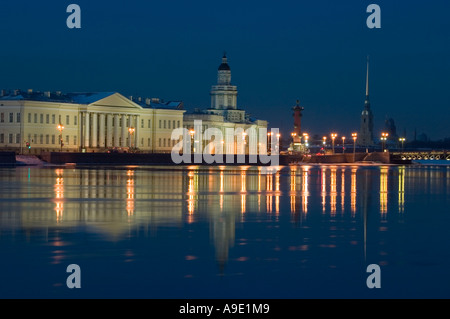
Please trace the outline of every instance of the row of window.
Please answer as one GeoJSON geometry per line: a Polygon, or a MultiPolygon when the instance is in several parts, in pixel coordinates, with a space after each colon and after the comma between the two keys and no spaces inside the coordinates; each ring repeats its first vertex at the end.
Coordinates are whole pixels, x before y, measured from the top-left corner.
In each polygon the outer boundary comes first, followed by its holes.
{"type": "MultiPolygon", "coordinates": [[[[14,123],[14,113],[10,112],[9,114],[8,121],[10,123],[14,123]]],[[[21,121],[21,113],[16,113],[16,123],[20,123],[21,121]]],[[[1,112],[3,113],[0,113],[0,122],[3,123],[5,122],[5,113],[1,112]]],[[[6,114],[8,114],[7,112],[6,114]]]]}
{"type": "MultiPolygon", "coordinates": [[[[39,122],[40,124],[44,124],[44,115],[45,117],[45,124],[56,124],[56,116],[55,114],[51,114],[51,122],[50,119],[50,114],[45,114],[39,113],[41,114],[33,113],[35,114],[29,113],[28,114],[28,123],[38,123],[38,119],[39,117],[39,122]]],[[[61,115],[59,115],[58,123],[60,123],[66,125],[70,125],[71,121],[69,120],[71,119],[70,115],[66,115],[66,120],[64,124],[62,121],[61,115]]],[[[78,118],[75,114],[75,116],[73,116],[73,125],[78,125],[78,118]]],[[[19,114],[21,113],[16,113],[19,114]]]]}
{"type": "MultiPolygon", "coordinates": [[[[178,121],[172,120],[174,121],[166,120],[159,120],[159,127],[160,129],[164,128],[164,129],[168,128],[169,129],[174,128],[172,129],[178,128],[180,127],[180,123],[179,119],[178,121]],[[172,128],[171,125],[171,121],[172,123],[172,128]]],[[[150,121],[149,122],[150,124],[150,121]]]]}
{"type": "MultiPolygon", "coordinates": [[[[28,113],[28,123],[43,124],[56,124],[56,114],[48,114],[28,113]]],[[[169,129],[173,128],[174,129],[180,127],[180,120],[174,121],[176,120],[159,120],[159,128],[169,129]]],[[[14,113],[10,112],[8,120],[9,123],[21,123],[21,113],[16,113],[14,122],[14,113]]],[[[63,124],[62,119],[60,114],[58,123],[66,125],[71,125],[71,119],[70,115],[66,115],[65,121],[63,124]]],[[[3,123],[5,122],[5,113],[1,112],[0,115],[0,122],[3,123]]],[[[78,125],[78,118],[76,114],[73,118],[73,125],[78,125]]],[[[144,128],[144,121],[142,118],[141,123],[141,128],[144,128]]],[[[151,120],[148,120],[148,128],[151,128],[151,120]]],[[[120,118],[119,126],[122,127],[122,118],[120,118]]],[[[129,121],[127,118],[127,126],[129,126],[129,121]]],[[[115,125],[113,117],[113,126],[115,125]]]]}
{"type": "MultiPolygon", "coordinates": [[[[30,133],[28,136],[28,140],[23,143],[29,142],[31,144],[60,144],[59,140],[59,136],[53,135],[50,136],[49,134],[45,135],[41,134],[39,136],[35,133],[33,137],[30,133]],[[43,142],[45,138],[45,143],[43,142]],[[51,138],[51,143],[50,141],[51,138]]],[[[21,138],[21,134],[14,134],[10,133],[8,134],[0,133],[0,144],[3,143],[16,144],[20,144],[21,138]]],[[[63,141],[65,145],[69,145],[70,141],[70,136],[66,135],[63,141]]],[[[77,137],[76,134],[73,138],[73,145],[77,145],[77,137]]]]}
{"type": "Polygon", "coordinates": [[[173,140],[169,138],[159,138],[159,147],[171,147],[176,146],[174,145],[178,142],[177,140],[173,140]],[[167,140],[167,144],[166,142],[167,140]]]}

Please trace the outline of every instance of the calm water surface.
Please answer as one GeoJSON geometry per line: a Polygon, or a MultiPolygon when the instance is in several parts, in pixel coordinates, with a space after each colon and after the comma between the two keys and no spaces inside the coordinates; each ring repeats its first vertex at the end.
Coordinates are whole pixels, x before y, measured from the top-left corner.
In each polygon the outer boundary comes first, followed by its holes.
{"type": "Polygon", "coordinates": [[[0,168],[0,298],[382,298],[450,298],[450,166],[326,166],[283,167],[277,174],[265,175],[256,167],[187,167],[49,168],[25,167],[0,168]],[[68,264],[78,264],[81,269],[81,289],[69,289],[66,285],[68,264]],[[381,269],[381,289],[369,289],[366,285],[368,264],[378,264],[381,269]]]}

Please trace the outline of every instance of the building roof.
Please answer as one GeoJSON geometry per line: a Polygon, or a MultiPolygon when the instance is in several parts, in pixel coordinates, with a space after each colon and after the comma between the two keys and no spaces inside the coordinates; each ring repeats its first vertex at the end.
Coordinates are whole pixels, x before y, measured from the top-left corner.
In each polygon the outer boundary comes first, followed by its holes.
{"type": "Polygon", "coordinates": [[[219,70],[224,70],[229,71],[231,70],[227,62],[227,59],[226,54],[225,52],[222,58],[222,62],[218,69],[219,70]]]}
{"type": "Polygon", "coordinates": [[[45,91],[47,92],[29,90],[25,91],[19,90],[9,90],[11,91],[1,90],[0,100],[19,100],[40,101],[59,102],[68,103],[85,104],[87,105],[103,99],[116,93],[117,92],[102,92],[80,93],[63,93],[59,91],[55,92],[45,91]]]}
{"type": "Polygon", "coordinates": [[[46,91],[46,92],[27,90],[26,91],[20,90],[1,90],[0,95],[0,101],[13,100],[43,101],[65,103],[72,103],[85,105],[89,105],[116,94],[122,96],[122,98],[127,100],[144,108],[162,109],[183,110],[183,101],[172,101],[164,102],[163,100],[152,98],[141,99],[137,100],[132,98],[127,98],[116,92],[93,92],[63,93],[59,91],[55,92],[46,91]]]}
{"type": "Polygon", "coordinates": [[[140,101],[133,101],[137,104],[144,108],[160,109],[164,109],[181,110],[184,108],[184,103],[181,101],[172,101],[164,102],[163,100],[157,99],[151,99],[147,98],[147,99],[140,101]]]}

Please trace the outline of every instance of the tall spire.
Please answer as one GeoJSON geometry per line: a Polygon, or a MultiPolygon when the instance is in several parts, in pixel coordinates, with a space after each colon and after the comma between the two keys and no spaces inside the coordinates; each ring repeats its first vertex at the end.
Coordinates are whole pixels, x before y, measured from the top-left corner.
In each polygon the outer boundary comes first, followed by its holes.
{"type": "Polygon", "coordinates": [[[369,56],[367,56],[367,67],[366,82],[366,97],[370,96],[369,95],[369,56]]]}

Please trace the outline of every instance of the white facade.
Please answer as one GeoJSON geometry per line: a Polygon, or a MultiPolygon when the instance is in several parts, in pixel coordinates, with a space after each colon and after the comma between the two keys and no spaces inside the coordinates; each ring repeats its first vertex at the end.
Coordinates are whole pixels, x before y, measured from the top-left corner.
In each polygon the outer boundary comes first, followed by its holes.
{"type": "Polygon", "coordinates": [[[56,151],[60,150],[74,152],[82,151],[91,152],[104,151],[115,149],[126,151],[130,149],[136,149],[143,152],[170,152],[175,142],[171,140],[172,129],[183,126],[183,115],[185,111],[180,108],[171,108],[161,103],[161,109],[149,103],[139,104],[117,93],[60,94],[22,92],[17,92],[13,94],[0,97],[0,150],[12,150],[23,153],[39,154],[44,151],[56,151]],[[58,129],[59,125],[64,128],[58,129]]]}

